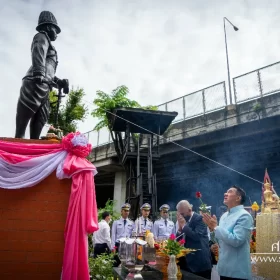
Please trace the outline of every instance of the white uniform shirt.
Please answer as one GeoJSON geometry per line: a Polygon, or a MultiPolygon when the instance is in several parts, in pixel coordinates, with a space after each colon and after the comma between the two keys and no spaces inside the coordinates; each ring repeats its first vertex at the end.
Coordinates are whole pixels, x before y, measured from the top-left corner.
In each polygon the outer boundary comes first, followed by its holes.
{"type": "Polygon", "coordinates": [[[99,225],[99,229],[95,232],[94,231],[93,238],[94,239],[93,242],[95,244],[102,244],[107,243],[108,247],[111,248],[110,230],[110,226],[109,225],[105,220],[101,220],[98,225],[99,225]]]}
{"type": "Polygon", "coordinates": [[[174,222],[168,219],[166,219],[160,218],[159,220],[155,221],[154,226],[154,228],[153,233],[155,238],[169,238],[171,234],[175,234],[175,227],[174,222]]]}
{"type": "Polygon", "coordinates": [[[146,226],[145,223],[145,219],[142,215],[141,217],[137,218],[135,222],[135,230],[136,234],[143,233],[145,233],[146,230],[151,230],[149,231],[153,232],[153,223],[150,219],[146,218],[146,226]]]}
{"type": "Polygon", "coordinates": [[[132,232],[134,228],[134,222],[128,218],[127,217],[125,227],[124,224],[124,220],[122,217],[118,220],[114,221],[112,228],[112,248],[114,247],[116,242],[119,241],[120,238],[127,237],[131,237],[132,232]]]}

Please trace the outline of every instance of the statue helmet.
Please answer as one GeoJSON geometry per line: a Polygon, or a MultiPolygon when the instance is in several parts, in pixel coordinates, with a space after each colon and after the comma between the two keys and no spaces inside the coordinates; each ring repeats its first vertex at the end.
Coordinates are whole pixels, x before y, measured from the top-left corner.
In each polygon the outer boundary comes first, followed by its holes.
{"type": "Polygon", "coordinates": [[[54,26],[57,30],[57,34],[59,34],[61,31],[60,27],[58,26],[57,21],[55,17],[51,12],[47,11],[42,11],[39,16],[38,22],[38,26],[36,28],[37,31],[39,31],[41,26],[46,24],[50,24],[54,26]]]}

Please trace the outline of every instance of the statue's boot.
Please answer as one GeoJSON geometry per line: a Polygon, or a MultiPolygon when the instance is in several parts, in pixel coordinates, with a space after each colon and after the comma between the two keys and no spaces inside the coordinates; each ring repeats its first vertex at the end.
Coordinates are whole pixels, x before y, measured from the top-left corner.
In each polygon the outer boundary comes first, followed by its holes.
{"type": "Polygon", "coordinates": [[[44,104],[42,104],[36,113],[35,113],[30,122],[30,139],[39,139],[43,128],[48,121],[49,115],[49,99],[46,99],[44,104]]]}
{"type": "Polygon", "coordinates": [[[28,123],[34,114],[34,113],[31,109],[26,106],[19,100],[17,106],[16,123],[16,127],[15,138],[23,138],[25,137],[25,133],[28,123]]]}

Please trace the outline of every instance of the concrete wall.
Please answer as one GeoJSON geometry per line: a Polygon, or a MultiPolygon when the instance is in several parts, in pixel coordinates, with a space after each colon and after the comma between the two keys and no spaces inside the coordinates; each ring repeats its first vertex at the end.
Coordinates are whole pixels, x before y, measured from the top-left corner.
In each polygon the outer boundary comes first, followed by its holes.
{"type": "MultiPolygon", "coordinates": [[[[252,100],[204,115],[173,124],[171,128],[165,135],[167,139],[189,148],[257,179],[263,181],[264,169],[268,168],[269,173],[277,188],[278,182],[280,187],[279,166],[280,159],[279,155],[280,131],[280,93],[276,93],[257,100],[252,100]],[[259,116],[253,111],[257,102],[261,103],[263,108],[259,116]]],[[[157,175],[158,205],[169,202],[174,208],[179,199],[190,199],[194,205],[199,206],[194,194],[201,190],[206,204],[214,206],[213,210],[219,215],[219,208],[222,204],[223,193],[230,185],[237,184],[247,190],[251,200],[260,202],[260,184],[245,178],[207,160],[197,156],[163,139],[160,146],[161,159],[155,164],[155,171],[157,175]]],[[[115,156],[113,145],[109,144],[93,149],[92,154],[100,165],[108,170],[113,169],[113,164],[108,164],[108,158],[115,156]]],[[[277,189],[280,195],[280,188],[277,189]]]]}
{"type": "MultiPolygon", "coordinates": [[[[260,113],[260,118],[265,118],[280,115],[280,93],[276,93],[271,95],[265,96],[261,99],[252,100],[236,105],[227,106],[223,109],[189,119],[173,124],[171,128],[165,133],[164,137],[168,139],[168,141],[177,141],[209,133],[214,131],[221,130],[231,127],[237,126],[241,124],[257,121],[259,116],[254,111],[254,106],[258,103],[262,104],[263,109],[260,113]]],[[[100,162],[105,159],[117,156],[112,143],[97,147],[92,150],[91,157],[93,162],[100,162]]],[[[166,143],[167,141],[161,139],[161,143],[166,143]]],[[[163,148],[162,151],[164,153],[163,148]]],[[[102,165],[106,164],[106,162],[102,165]]]]}
{"type": "Polygon", "coordinates": [[[62,265],[64,245],[64,230],[71,188],[71,180],[58,180],[54,173],[36,186],[19,190],[5,190],[0,188],[0,279],[5,280],[21,279],[26,280],[40,279],[41,280],[60,279],[62,265]]]}
{"type": "MultiPolygon", "coordinates": [[[[155,171],[157,175],[158,205],[165,203],[169,203],[174,210],[177,202],[182,199],[188,199],[194,206],[196,210],[200,202],[195,197],[195,192],[200,191],[203,196],[203,201],[207,204],[213,206],[213,212],[220,216],[221,212],[220,208],[223,204],[223,194],[230,186],[235,184],[245,189],[252,202],[257,201],[260,205],[261,201],[261,184],[240,175],[215,163],[183,149],[177,148],[171,152],[161,156],[155,167],[155,171]]],[[[270,118],[244,125],[238,126],[240,134],[239,135],[236,129],[233,133],[231,129],[213,132],[203,136],[193,137],[193,141],[183,140],[179,143],[203,155],[241,172],[249,176],[262,182],[264,176],[265,168],[267,168],[272,181],[274,182],[276,191],[280,194],[280,117],[279,117],[270,118]],[[251,134],[244,134],[241,137],[241,131],[251,131],[251,134]],[[223,133],[224,138],[219,134],[223,133]]],[[[250,201],[247,201],[246,205],[250,205],[250,201]]]]}

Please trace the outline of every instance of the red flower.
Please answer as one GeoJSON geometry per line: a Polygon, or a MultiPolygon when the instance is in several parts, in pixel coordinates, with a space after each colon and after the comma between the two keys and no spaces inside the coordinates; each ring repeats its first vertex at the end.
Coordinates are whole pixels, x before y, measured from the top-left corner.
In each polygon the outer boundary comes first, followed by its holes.
{"type": "Polygon", "coordinates": [[[196,198],[201,198],[202,197],[201,192],[196,192],[196,198]]]}
{"type": "Polygon", "coordinates": [[[76,145],[73,143],[73,139],[77,136],[83,139],[85,137],[79,132],[74,132],[76,133],[71,132],[62,139],[62,148],[68,152],[69,153],[76,155],[76,156],[85,158],[86,157],[90,154],[91,150],[91,144],[87,143],[82,145],[76,145]]]}
{"type": "Polygon", "coordinates": [[[154,244],[154,247],[157,251],[160,247],[159,244],[154,244]]]}
{"type": "Polygon", "coordinates": [[[182,245],[186,244],[185,243],[185,240],[183,239],[182,239],[178,242],[182,245]]]}
{"type": "Polygon", "coordinates": [[[171,240],[175,240],[176,238],[177,237],[173,234],[171,234],[169,238],[171,240]]]}

